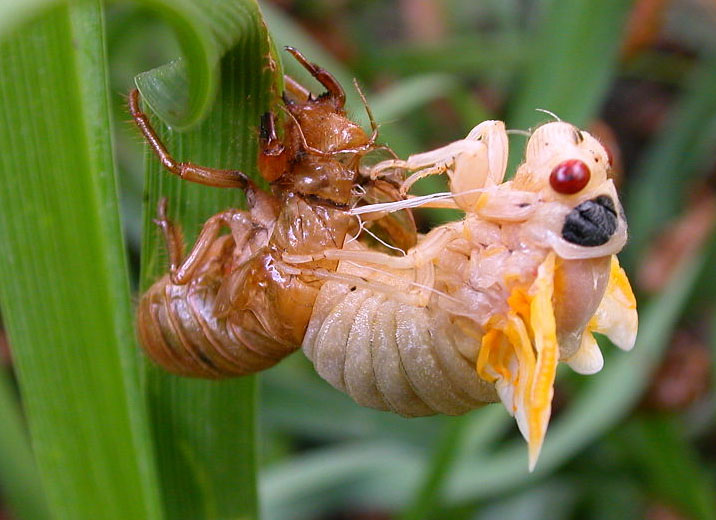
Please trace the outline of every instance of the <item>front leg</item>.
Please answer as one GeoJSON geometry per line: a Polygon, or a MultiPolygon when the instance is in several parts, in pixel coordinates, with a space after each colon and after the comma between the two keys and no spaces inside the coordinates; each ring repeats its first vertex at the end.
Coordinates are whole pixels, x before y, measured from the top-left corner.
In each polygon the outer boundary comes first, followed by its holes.
{"type": "Polygon", "coordinates": [[[239,188],[246,191],[248,195],[258,189],[250,179],[243,173],[237,170],[219,169],[197,165],[191,162],[178,162],[170,154],[149,121],[148,116],[139,108],[139,91],[135,89],[129,93],[129,110],[135,123],[142,133],[148,145],[157,156],[165,169],[185,180],[215,187],[230,187],[239,188]]]}
{"type": "Polygon", "coordinates": [[[378,163],[368,170],[368,174],[374,179],[383,176],[384,171],[398,169],[413,172],[403,183],[401,190],[405,194],[415,182],[429,175],[445,173],[449,174],[451,190],[455,194],[501,183],[504,177],[506,167],[508,150],[507,136],[504,125],[501,121],[486,121],[473,128],[466,138],[431,151],[410,156],[407,160],[389,160],[378,163]]]}
{"type": "Polygon", "coordinates": [[[293,55],[296,60],[320,83],[326,88],[328,97],[334,100],[337,107],[342,109],[344,107],[346,98],[345,93],[339,82],[329,72],[317,65],[311,62],[299,51],[293,47],[285,46],[286,51],[293,55]]]}

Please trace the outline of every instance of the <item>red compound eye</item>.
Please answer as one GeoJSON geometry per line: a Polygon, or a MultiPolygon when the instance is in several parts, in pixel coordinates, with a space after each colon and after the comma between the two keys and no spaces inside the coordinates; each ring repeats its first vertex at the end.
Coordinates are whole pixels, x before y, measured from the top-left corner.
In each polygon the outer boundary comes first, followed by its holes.
{"type": "Polygon", "coordinates": [[[587,165],[580,160],[575,159],[564,161],[556,166],[552,171],[550,177],[550,184],[555,191],[562,194],[573,194],[578,192],[584,188],[588,183],[590,179],[590,171],[587,165]]]}

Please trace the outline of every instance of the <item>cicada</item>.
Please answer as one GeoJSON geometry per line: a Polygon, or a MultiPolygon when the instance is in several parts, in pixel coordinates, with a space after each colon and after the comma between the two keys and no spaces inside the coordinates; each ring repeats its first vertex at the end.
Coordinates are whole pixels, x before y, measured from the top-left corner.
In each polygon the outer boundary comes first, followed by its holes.
{"type": "Polygon", "coordinates": [[[562,360],[584,375],[600,371],[604,362],[593,333],[604,334],[625,351],[633,347],[637,328],[636,304],[630,285],[615,256],[627,242],[626,220],[609,172],[609,154],[591,134],[565,122],[550,122],[531,131],[524,160],[512,180],[504,182],[509,141],[502,121],[483,121],[462,140],[403,160],[396,157],[370,164],[364,158],[378,149],[376,124],[370,136],[345,115],[343,89],[330,74],[291,49],[292,53],[328,91],[316,98],[291,78],[287,77],[282,138],[277,131],[275,113],[262,118],[258,167],[273,192],[262,191],[239,171],[210,169],[172,159],[139,109],[136,92],[130,96],[130,110],[154,152],[169,171],[193,182],[244,189],[249,210],[227,210],[209,219],[185,259],[179,229],[168,220],[161,203],[157,221],[165,235],[171,262],[170,272],[154,284],[140,300],[138,326],[143,347],[156,362],[177,374],[215,378],[247,374],[268,368],[301,346],[320,376],[361,405],[413,417],[437,414],[459,415],[489,403],[502,401],[528,443],[530,469],[536,463],[549,421],[557,363],[562,360]],[[422,236],[416,233],[410,207],[453,207],[464,211],[463,219],[441,225],[422,236]],[[450,192],[415,197],[408,194],[413,183],[425,176],[447,174],[450,192]],[[362,232],[371,226],[382,233],[378,240],[362,240],[362,232]]]}
{"type": "MultiPolygon", "coordinates": [[[[413,417],[438,413],[458,415],[490,402],[501,401],[516,421],[529,446],[529,467],[535,467],[550,416],[557,363],[563,360],[579,373],[590,374],[602,369],[603,359],[593,333],[602,333],[624,350],[633,348],[637,327],[636,304],[630,285],[615,255],[626,245],[627,225],[613,182],[608,178],[609,160],[607,152],[593,136],[565,122],[546,123],[531,132],[524,160],[513,180],[504,182],[508,148],[504,123],[489,120],[475,127],[465,139],[406,160],[388,160],[366,169],[366,174],[376,178],[395,169],[409,174],[403,185],[404,191],[423,176],[446,173],[452,192],[352,209],[353,215],[419,206],[454,207],[465,211],[465,218],[433,229],[402,257],[390,256],[355,242],[302,260],[339,259],[336,270],[317,273],[328,281],[319,292],[302,346],[320,376],[362,405],[413,417]]],[[[283,259],[298,265],[302,259],[286,254],[283,259]]]]}

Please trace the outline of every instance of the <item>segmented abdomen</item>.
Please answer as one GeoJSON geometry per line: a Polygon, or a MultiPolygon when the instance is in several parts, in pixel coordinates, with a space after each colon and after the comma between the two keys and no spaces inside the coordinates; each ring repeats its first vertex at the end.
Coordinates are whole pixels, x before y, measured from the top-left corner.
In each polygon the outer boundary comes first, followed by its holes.
{"type": "Polygon", "coordinates": [[[167,370],[176,374],[195,377],[216,378],[246,375],[269,368],[295,350],[297,346],[280,343],[270,338],[251,311],[245,310],[232,312],[226,317],[214,316],[215,300],[220,284],[219,280],[211,276],[199,277],[184,285],[176,285],[171,282],[169,275],[165,275],[144,294],[139,305],[138,326],[141,343],[153,359],[167,370]]]}
{"type": "Polygon", "coordinates": [[[369,289],[352,287],[342,282],[331,281],[324,284],[317,299],[303,342],[304,353],[312,361],[317,372],[333,386],[349,395],[360,405],[383,410],[389,410],[408,417],[424,416],[439,413],[458,415],[497,399],[493,386],[476,377],[475,362],[479,340],[468,336],[452,323],[448,314],[428,307],[420,307],[393,300],[389,295],[369,289]]]}

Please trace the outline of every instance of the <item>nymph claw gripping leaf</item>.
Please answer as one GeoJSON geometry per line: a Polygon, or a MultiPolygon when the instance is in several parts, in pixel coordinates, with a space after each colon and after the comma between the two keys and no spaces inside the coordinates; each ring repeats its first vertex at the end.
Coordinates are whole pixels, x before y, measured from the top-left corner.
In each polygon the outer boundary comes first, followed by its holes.
{"type": "Polygon", "coordinates": [[[556,369],[560,360],[584,375],[599,371],[604,363],[593,333],[603,333],[625,351],[633,347],[637,328],[635,298],[615,256],[626,243],[626,224],[613,182],[607,178],[609,160],[606,151],[592,136],[563,121],[545,124],[531,133],[524,161],[512,181],[503,182],[507,160],[507,136],[502,121],[481,122],[464,139],[405,160],[394,158],[366,167],[363,157],[386,147],[376,146],[376,125],[370,137],[345,115],[343,89],[329,73],[288,49],[327,90],[318,98],[287,76],[283,132],[276,131],[277,114],[266,114],[261,123],[259,170],[273,192],[260,191],[242,172],[204,167],[172,159],[140,110],[136,91],[130,95],[130,111],[154,152],[170,172],[190,181],[247,191],[248,211],[230,209],[217,214],[206,223],[191,253],[185,259],[180,231],[167,218],[162,203],[157,221],[166,236],[172,271],[153,285],[140,302],[138,325],[143,346],[153,359],[172,372],[195,377],[230,377],[264,370],[301,346],[322,377],[362,405],[411,417],[440,413],[458,415],[488,403],[501,401],[516,421],[529,446],[530,470],[536,463],[549,422],[556,369]],[[455,207],[465,212],[465,219],[437,227],[424,236],[418,236],[408,207],[455,207]],[[421,197],[405,196],[411,185],[424,176],[446,173],[452,192],[421,197]]]}

